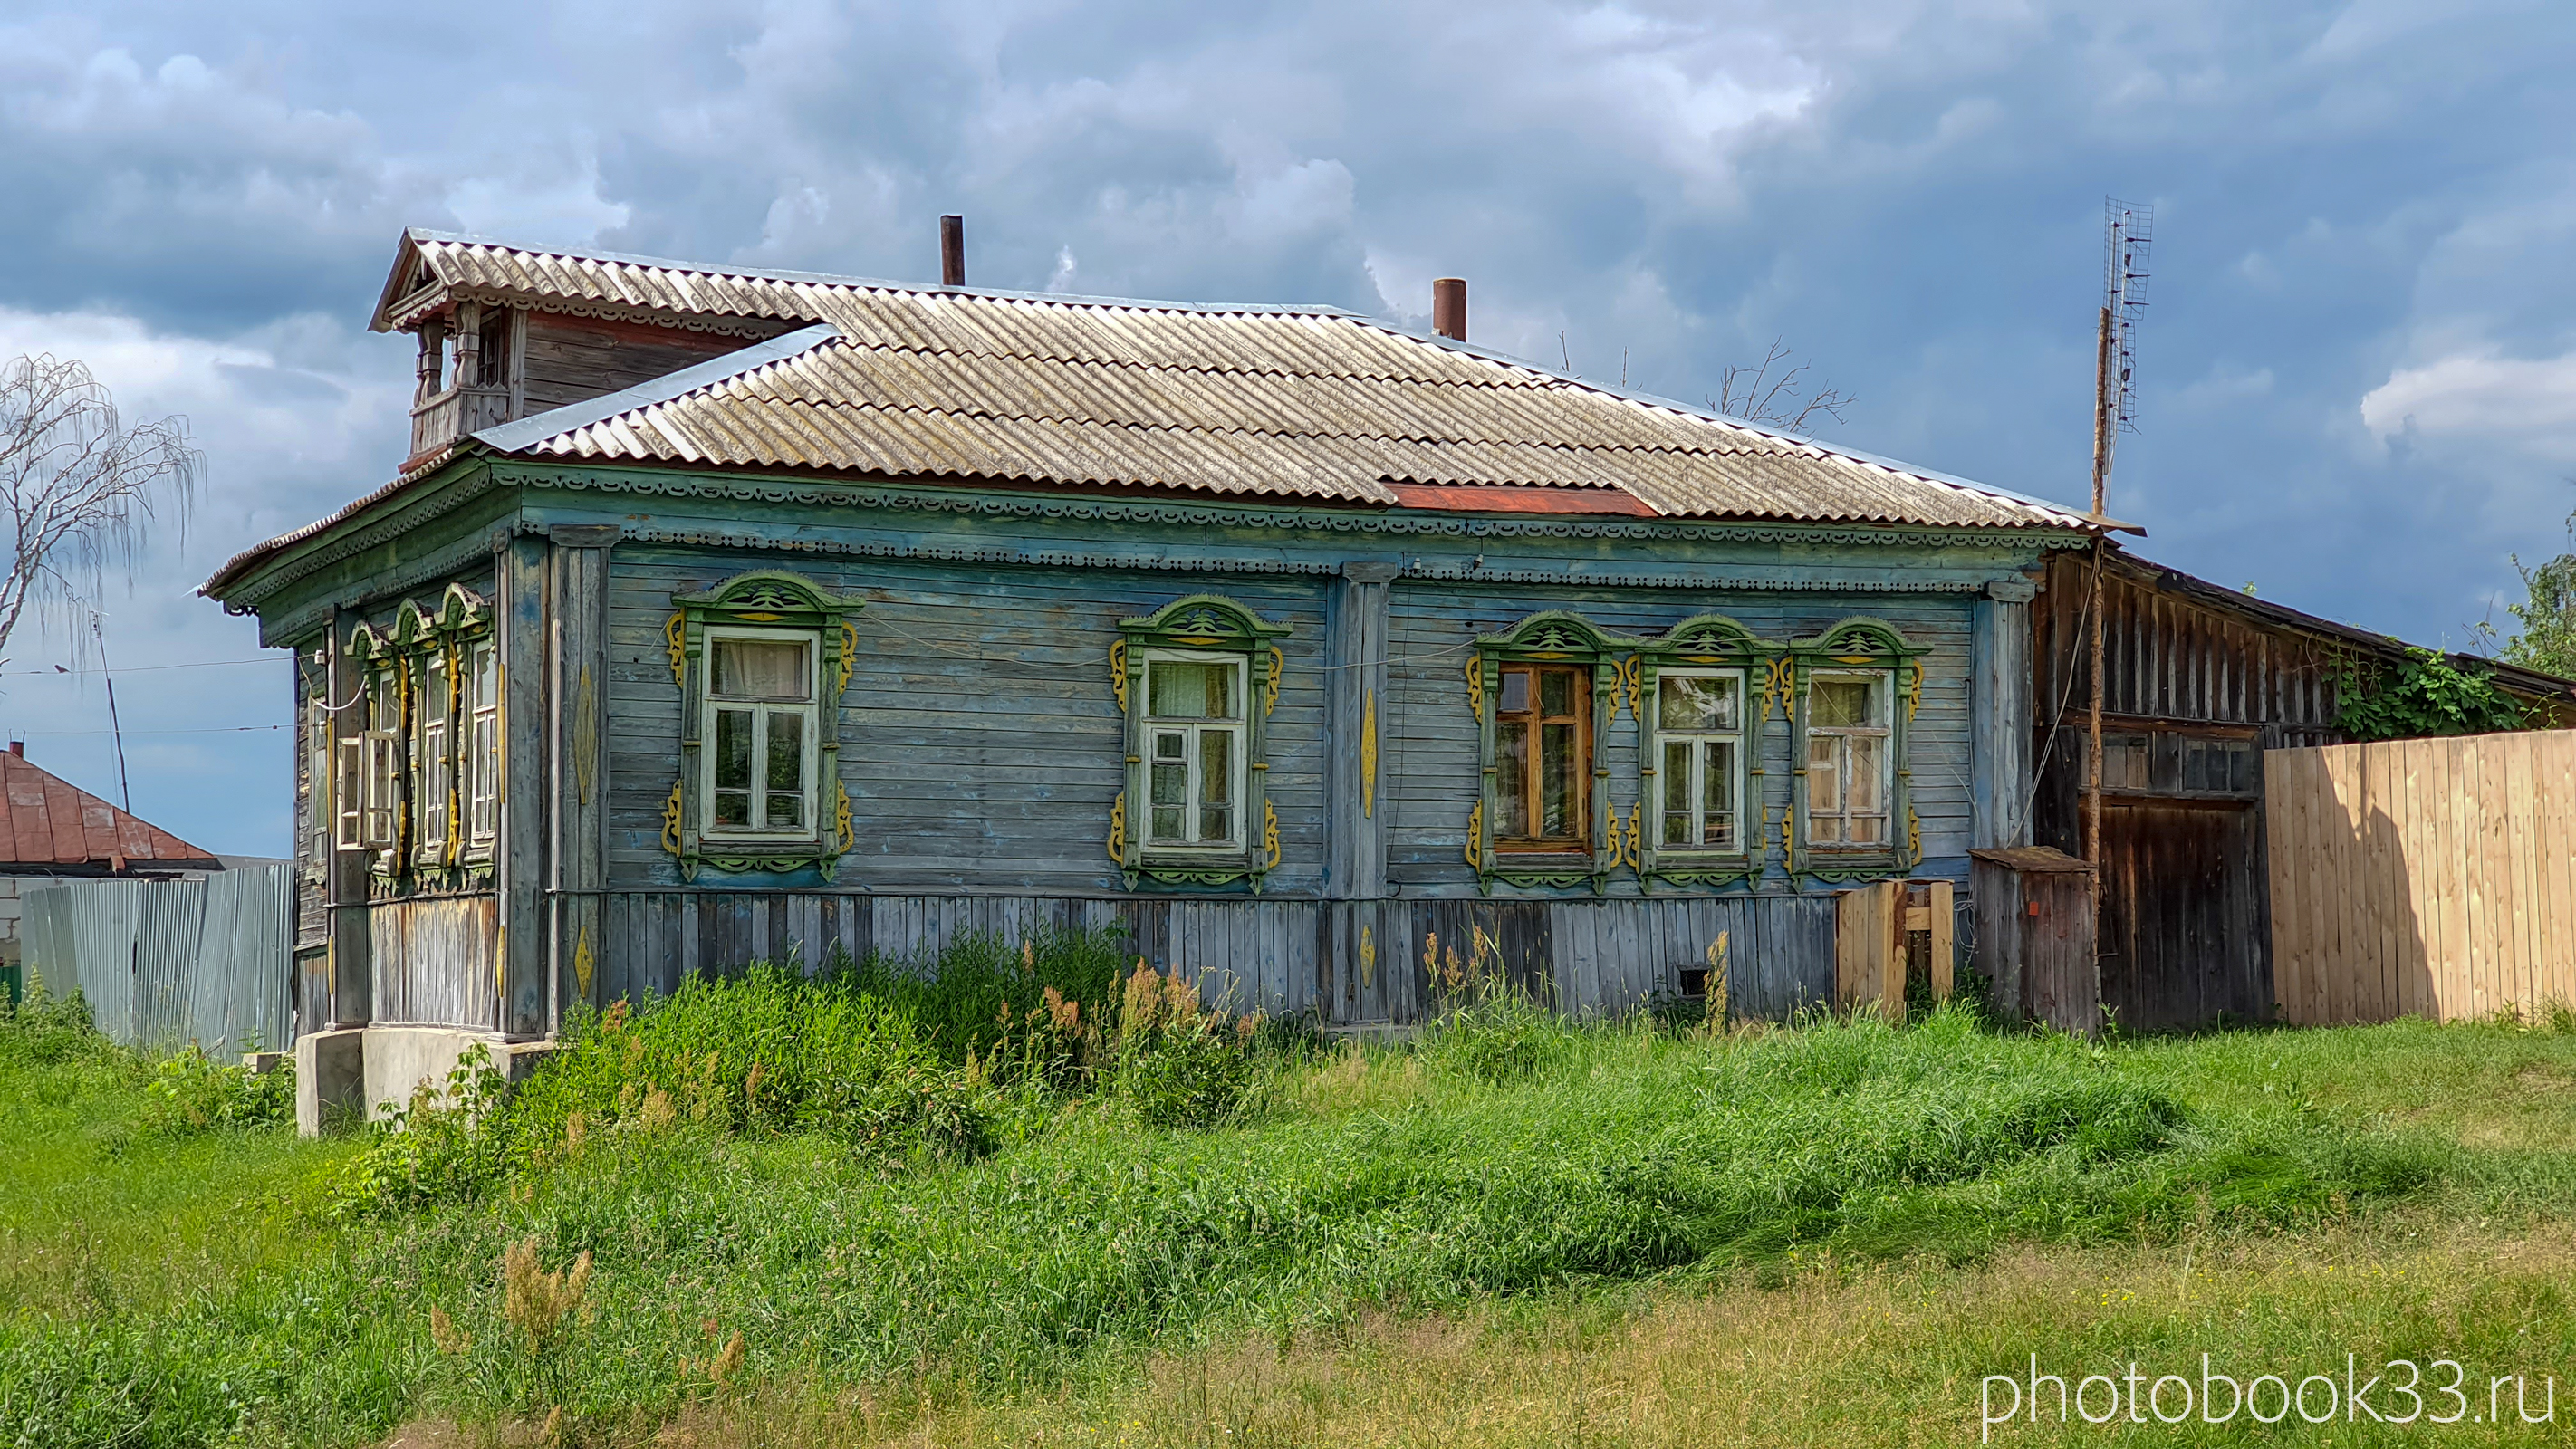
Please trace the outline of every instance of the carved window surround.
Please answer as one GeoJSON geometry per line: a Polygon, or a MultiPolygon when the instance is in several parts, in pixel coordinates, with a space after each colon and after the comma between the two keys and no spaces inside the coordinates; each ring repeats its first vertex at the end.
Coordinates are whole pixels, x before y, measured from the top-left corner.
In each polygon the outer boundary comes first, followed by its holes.
{"type": "Polygon", "coordinates": [[[1112,804],[1107,852],[1131,890],[1144,878],[1168,885],[1247,886],[1257,893],[1282,856],[1278,818],[1267,797],[1267,720],[1277,704],[1285,657],[1275,642],[1292,631],[1221,595],[1201,594],[1180,598],[1149,615],[1120,620],[1110,659],[1111,690],[1124,716],[1126,787],[1112,804]],[[1158,736],[1186,736],[1189,790],[1183,809],[1197,810],[1201,777],[1199,731],[1241,738],[1234,845],[1155,844],[1154,753],[1158,736]],[[1204,725],[1157,721],[1151,714],[1151,670],[1156,663],[1185,665],[1205,662],[1225,667],[1241,682],[1241,698],[1232,707],[1240,722],[1212,721],[1204,725]]]}

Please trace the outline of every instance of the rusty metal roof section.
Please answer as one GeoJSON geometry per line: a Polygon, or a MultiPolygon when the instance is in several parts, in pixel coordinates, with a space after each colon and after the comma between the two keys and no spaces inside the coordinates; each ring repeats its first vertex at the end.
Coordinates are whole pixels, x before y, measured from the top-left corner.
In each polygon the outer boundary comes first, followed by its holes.
{"type": "Polygon", "coordinates": [[[0,752],[0,872],[33,868],[57,872],[65,869],[120,870],[137,865],[215,869],[221,864],[213,855],[51,774],[14,752],[0,752]]]}

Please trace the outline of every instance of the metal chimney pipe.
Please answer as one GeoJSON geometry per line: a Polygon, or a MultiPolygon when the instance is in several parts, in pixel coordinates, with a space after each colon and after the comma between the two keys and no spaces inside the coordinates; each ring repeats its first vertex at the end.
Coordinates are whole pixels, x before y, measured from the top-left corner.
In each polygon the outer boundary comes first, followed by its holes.
{"type": "Polygon", "coordinates": [[[1433,327],[1436,334],[1462,342],[1467,340],[1467,283],[1463,278],[1436,278],[1433,284],[1433,327]]]}
{"type": "Polygon", "coordinates": [[[940,233],[942,286],[963,288],[966,283],[965,258],[962,215],[944,214],[940,217],[940,233]]]}

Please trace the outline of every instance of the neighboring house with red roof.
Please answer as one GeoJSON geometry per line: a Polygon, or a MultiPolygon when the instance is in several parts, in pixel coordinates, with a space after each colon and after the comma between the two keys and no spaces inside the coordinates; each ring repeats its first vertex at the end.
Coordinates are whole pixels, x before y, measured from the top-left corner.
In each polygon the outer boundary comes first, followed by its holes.
{"type": "Polygon", "coordinates": [[[0,959],[19,960],[23,889],[32,884],[69,878],[116,877],[146,879],[225,869],[224,861],[207,851],[59,778],[25,758],[23,743],[13,741],[0,757],[0,959]]]}

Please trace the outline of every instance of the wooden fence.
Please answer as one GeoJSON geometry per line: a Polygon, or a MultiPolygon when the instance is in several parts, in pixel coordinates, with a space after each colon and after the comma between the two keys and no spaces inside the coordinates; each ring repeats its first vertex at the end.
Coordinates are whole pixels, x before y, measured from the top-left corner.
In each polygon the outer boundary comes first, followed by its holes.
{"type": "Polygon", "coordinates": [[[2576,1003],[2576,731],[2550,731],[2275,750],[2264,755],[2275,992],[2281,1020],[2297,1024],[2369,1023],[2407,1014],[2449,1020],[2576,1003]]]}

